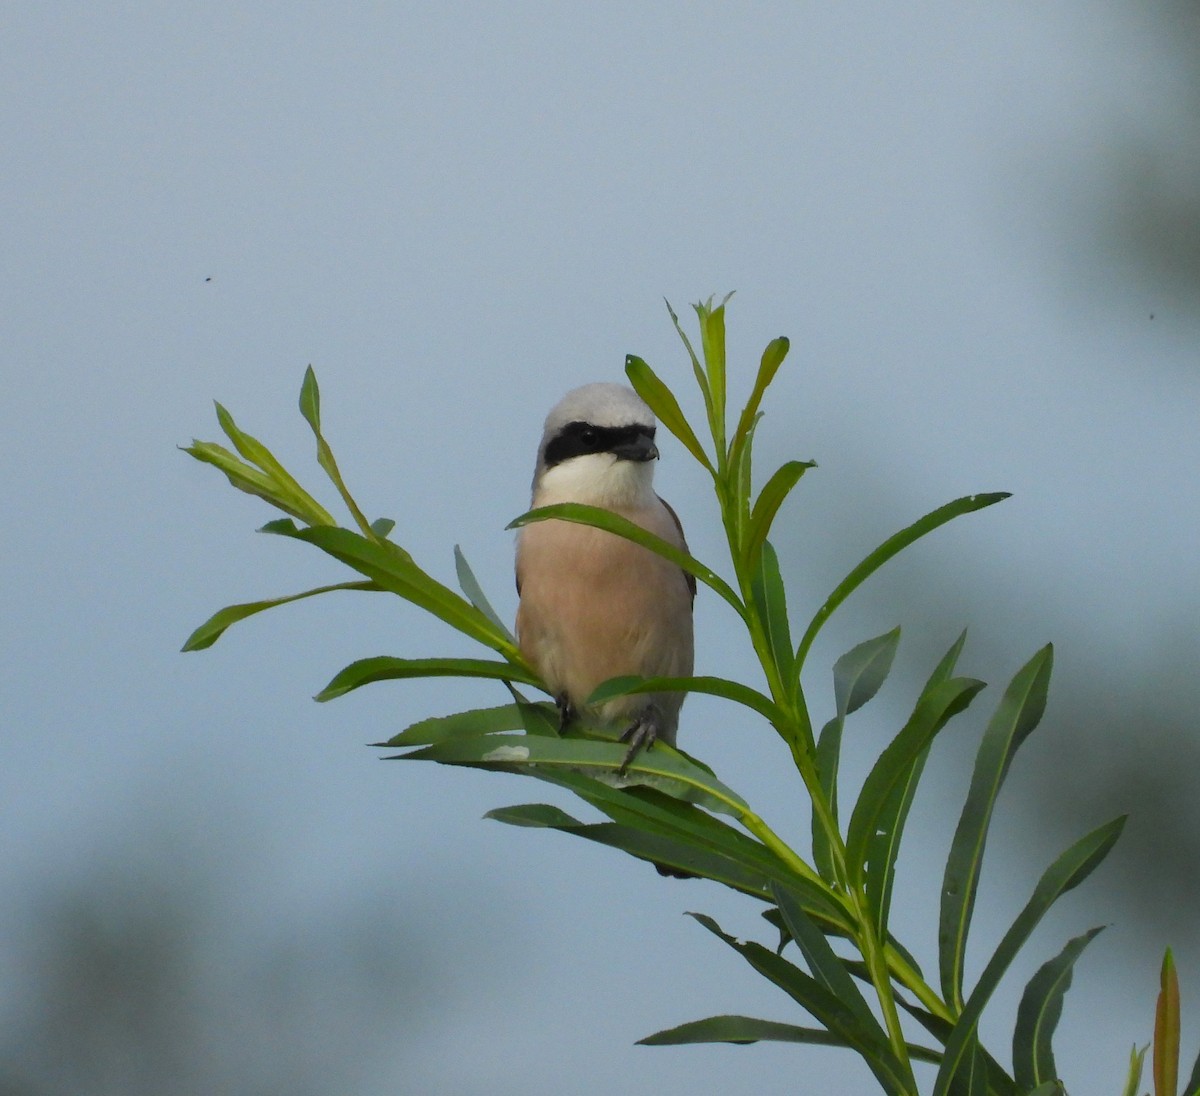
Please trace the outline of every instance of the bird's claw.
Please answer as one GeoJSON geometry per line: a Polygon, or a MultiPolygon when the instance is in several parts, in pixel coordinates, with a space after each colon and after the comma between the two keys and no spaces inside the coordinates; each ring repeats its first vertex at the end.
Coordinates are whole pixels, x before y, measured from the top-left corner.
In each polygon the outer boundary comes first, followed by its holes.
{"type": "Polygon", "coordinates": [[[637,754],[643,750],[650,750],[658,737],[660,726],[660,718],[656,710],[652,708],[641,713],[620,737],[619,741],[629,743],[629,748],[617,771],[617,776],[624,776],[629,766],[637,754]]]}

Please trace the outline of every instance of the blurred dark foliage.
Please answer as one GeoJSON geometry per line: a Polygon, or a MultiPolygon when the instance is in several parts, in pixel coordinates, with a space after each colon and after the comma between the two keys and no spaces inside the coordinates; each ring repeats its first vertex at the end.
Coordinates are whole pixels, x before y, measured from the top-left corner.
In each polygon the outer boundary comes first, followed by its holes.
{"type": "Polygon", "coordinates": [[[1117,252],[1155,280],[1171,284],[1183,309],[1200,314],[1200,4],[1193,0],[1157,0],[1140,10],[1159,42],[1161,59],[1181,91],[1179,102],[1158,104],[1158,112],[1169,124],[1138,126],[1128,118],[1114,131],[1112,145],[1104,151],[1109,163],[1099,165],[1112,179],[1110,204],[1103,210],[1099,233],[1116,244],[1117,252]]]}
{"type": "Polygon", "coordinates": [[[5,941],[4,966],[17,972],[7,993],[11,1012],[0,1027],[0,1096],[146,1096],[236,1093],[246,1096],[327,1096],[380,1091],[380,1077],[394,1077],[432,1009],[419,940],[423,929],[383,897],[346,896],[318,920],[274,916],[267,926],[252,926],[235,903],[254,903],[253,890],[215,873],[210,877],[158,858],[139,863],[116,857],[61,887],[51,883],[16,903],[22,939],[5,941]]]}

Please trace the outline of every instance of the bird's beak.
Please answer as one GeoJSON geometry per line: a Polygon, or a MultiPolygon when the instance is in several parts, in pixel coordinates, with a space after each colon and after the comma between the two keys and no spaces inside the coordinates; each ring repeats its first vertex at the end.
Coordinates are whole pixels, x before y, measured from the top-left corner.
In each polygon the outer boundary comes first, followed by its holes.
{"type": "Polygon", "coordinates": [[[653,438],[650,434],[640,433],[635,440],[614,448],[612,451],[618,460],[629,460],[637,462],[646,462],[660,458],[653,438]]]}

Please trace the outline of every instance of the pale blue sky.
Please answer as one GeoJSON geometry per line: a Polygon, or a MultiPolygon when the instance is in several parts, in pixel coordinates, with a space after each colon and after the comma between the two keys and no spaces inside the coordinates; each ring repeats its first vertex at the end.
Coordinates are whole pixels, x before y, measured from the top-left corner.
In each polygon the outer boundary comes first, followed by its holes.
{"type": "MultiPolygon", "coordinates": [[[[1183,79],[1134,5],[801,4],[239,5],[212,3],[29,5],[5,13],[0,107],[5,494],[2,817],[0,973],[15,974],[34,896],[151,846],[166,864],[200,861],[245,940],[288,914],[311,921],[357,892],[424,938],[435,998],[401,1064],[382,1051],[365,1093],[717,1093],[872,1092],[870,1077],[847,1054],[780,1047],[645,1049],[634,1039],[687,1019],[725,1011],[794,1018],[786,1001],[680,913],[711,911],[739,933],[757,933],[757,910],[702,885],[673,883],[601,849],[479,820],[493,805],[549,798],[549,790],[486,774],[378,763],[363,745],[426,715],[501,698],[487,686],[383,685],[323,707],[309,699],[343,663],[368,654],[467,653],[455,639],[381,597],[308,602],[244,624],[206,654],[178,655],[187,632],[219,606],[340,579],[326,559],[251,531],[273,515],[173,449],[193,436],[215,439],[214,396],[308,481],[319,482],[295,399],[306,364],[318,370],[327,432],[360,502],[399,521],[396,537],[443,578],[460,542],[502,612],[514,611],[508,520],[523,510],[542,416],[567,387],[620,377],[625,352],[638,352],[685,391],[689,373],[664,308],[733,289],[730,352],[741,391],[766,340],[787,333],[793,349],[759,434],[762,459],[817,458],[778,529],[779,551],[800,600],[816,601],[873,543],[942,501],[977,490],[1012,490],[1015,499],[944,532],[836,623],[812,665],[899,622],[907,626],[898,669],[912,676],[967,623],[982,654],[964,665],[995,688],[1047,638],[1058,642],[1058,675],[1126,704],[1124,668],[1169,644],[1195,697],[1200,519],[1197,496],[1200,306],[1171,281],[1128,265],[1105,228],[1114,149],[1140,134],[1173,134],[1195,151],[1195,118],[1174,111],[1183,79]],[[942,570],[955,631],[888,602],[942,570]]],[[[1137,926],[1116,924],[1081,963],[1059,1060],[1075,1092],[1116,1091],[1129,1043],[1148,1039],[1156,972],[1129,967],[1137,926]]],[[[804,819],[766,730],[727,725],[728,709],[689,700],[680,739],[788,828],[804,819]]],[[[994,934],[1021,902],[1054,845],[1012,815],[1001,821],[983,916],[994,934]]],[[[658,473],[701,558],[720,558],[702,476],[668,443],[658,473]]],[[[712,598],[698,603],[699,672],[752,673],[712,598]]],[[[1036,939],[1028,964],[1054,953],[1066,936],[1116,916],[1084,893],[1036,939]]],[[[964,747],[950,747],[917,820],[956,815],[964,747]]],[[[933,835],[903,861],[912,894],[937,890],[942,846],[933,835]]],[[[916,916],[904,933],[931,957],[933,927],[916,916]]],[[[1200,969],[1195,933],[1175,943],[1184,972],[1200,969]]],[[[1009,993],[989,1032],[1003,1050],[1014,998],[1009,993]]],[[[1097,820],[1136,804],[1096,804],[1097,820]]]]}

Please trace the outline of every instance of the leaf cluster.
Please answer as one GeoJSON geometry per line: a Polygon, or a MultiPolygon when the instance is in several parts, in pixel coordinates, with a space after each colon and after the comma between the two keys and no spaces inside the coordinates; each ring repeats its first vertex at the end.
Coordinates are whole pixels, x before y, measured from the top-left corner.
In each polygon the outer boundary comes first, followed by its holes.
{"type": "Polygon", "coordinates": [[[796,631],[771,534],[775,518],[813,461],[789,460],[759,482],[752,455],[765,395],[790,350],[787,338],[774,338],[763,351],[746,401],[729,426],[724,299],[696,304],[699,352],[672,310],[704,409],[704,431],[690,423],[673,391],[640,356],[627,357],[627,378],[665,427],[709,474],[729,553],[724,573],[606,510],[569,503],[530,511],[511,522],[512,528],[550,519],[604,528],[670,559],[715,593],[735,614],[762,669],[765,689],[717,676],[615,679],[600,686],[592,700],[665,689],[715,694],[769,725],[781,741],[811,804],[810,856],[803,855],[704,763],[660,742],[625,766],[626,750],[607,727],[586,723],[579,731],[561,735],[554,705],[529,699],[521,689],[545,689],[485,596],[460,550],[454,550],[460,593],[435,580],[397,543],[389,520],[368,521],[345,485],[321,428],[317,381],[310,367],[301,386],[300,409],[316,439],[317,459],[353,520],[344,528],[218,404],[218,419],[235,450],[197,441],[186,451],[285,513],[263,530],[308,542],[357,572],[358,579],[220,610],[189,637],[185,651],[210,646],[229,626],[266,609],[338,589],[394,593],[484,646],[487,658],[372,656],[339,670],[316,699],[328,700],[373,682],[422,676],[484,677],[504,683],[509,699],[496,706],[424,719],[383,742],[397,757],[516,773],[566,789],[601,817],[587,821],[545,802],[498,808],[489,817],[515,826],[554,829],[626,852],[668,874],[706,878],[754,898],[779,939],[775,946],[735,938],[704,914],[694,918],[803,1010],[816,1024],[722,1015],[687,1023],[644,1038],[646,1044],[776,1041],[848,1047],[862,1057],[885,1094],[916,1094],[915,1062],[935,1065],[933,1096],[1010,1096],[1064,1092],[1051,1045],[1075,963],[1100,927],[1077,936],[1040,968],[1024,989],[1008,1064],[989,1053],[977,1038],[980,1017],[1016,956],[1054,902],[1084,880],[1114,846],[1125,820],[1119,817],[1081,837],[1048,867],[970,985],[966,976],[966,953],[990,825],[1016,752],[1042,720],[1054,656],[1049,645],[1034,654],[1006,687],[985,728],[943,873],[936,943],[937,972],[929,978],[891,930],[893,889],[905,827],[930,750],[944,730],[974,702],[985,683],[956,672],[966,633],[953,643],[920,690],[906,720],[884,746],[855,795],[844,803],[839,771],[842,742],[854,715],[879,693],[901,642],[899,627],[859,644],[836,661],[832,676],[833,715],[816,731],[801,679],[813,642],[839,607],[884,563],[945,523],[1003,500],[1003,492],[965,496],[931,511],[863,556],[796,631]]]}

